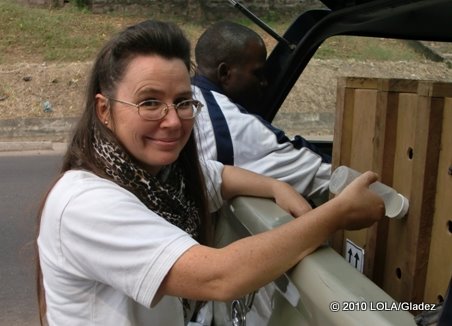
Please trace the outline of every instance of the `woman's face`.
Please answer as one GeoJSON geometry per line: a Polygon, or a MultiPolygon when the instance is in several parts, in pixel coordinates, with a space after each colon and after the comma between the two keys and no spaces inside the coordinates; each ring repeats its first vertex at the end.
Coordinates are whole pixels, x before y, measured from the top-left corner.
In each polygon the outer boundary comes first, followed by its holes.
{"type": "MultiPolygon", "coordinates": [[[[182,120],[178,117],[176,110],[171,107],[165,117],[160,120],[152,121],[145,120],[139,115],[136,107],[115,101],[107,101],[102,95],[97,94],[97,105],[105,103],[107,108],[99,116],[115,134],[123,146],[152,173],[155,174],[164,166],[174,162],[187,142],[193,127],[194,119],[182,120]]],[[[147,100],[159,100],[169,105],[192,98],[192,93],[189,73],[183,61],[179,59],[168,59],[155,55],[139,56],[132,59],[127,68],[124,77],[118,85],[115,99],[137,104],[147,100]]]]}

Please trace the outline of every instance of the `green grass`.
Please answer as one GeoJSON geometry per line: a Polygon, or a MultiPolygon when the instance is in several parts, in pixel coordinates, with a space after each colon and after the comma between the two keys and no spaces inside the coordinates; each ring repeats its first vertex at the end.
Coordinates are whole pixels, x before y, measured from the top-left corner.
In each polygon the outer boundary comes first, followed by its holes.
{"type": "MultiPolygon", "coordinates": [[[[70,5],[57,9],[34,8],[18,4],[10,0],[0,0],[0,63],[11,63],[20,60],[34,62],[53,62],[58,61],[65,62],[89,60],[93,58],[102,44],[116,32],[128,25],[149,18],[149,15],[128,15],[119,13],[103,14],[93,14],[86,10],[82,10],[70,5]]],[[[193,28],[182,23],[188,35],[192,33],[193,28]]]]}
{"type": "Polygon", "coordinates": [[[93,15],[82,11],[72,9],[54,10],[31,8],[7,1],[0,0],[0,29],[2,33],[0,44],[1,62],[8,62],[22,58],[34,61],[68,61],[85,60],[93,55],[93,50],[102,44],[109,34],[115,30],[114,21],[106,20],[102,22],[98,19],[92,19],[93,15]]]}
{"type": "MultiPolygon", "coordinates": [[[[19,62],[61,62],[84,61],[93,59],[99,48],[111,35],[125,26],[144,19],[151,18],[166,19],[178,22],[186,32],[193,43],[206,26],[200,23],[188,21],[183,17],[152,17],[152,14],[144,12],[140,15],[125,14],[121,12],[106,14],[94,14],[71,5],[58,9],[35,8],[21,5],[12,0],[0,0],[0,64],[19,62]]],[[[359,60],[364,58],[376,60],[416,60],[424,58],[404,43],[399,41],[365,40],[361,38],[336,37],[323,43],[315,58],[324,59],[329,58],[353,58],[359,60]]],[[[283,23],[272,20],[271,26],[281,34],[288,27],[283,23]]],[[[237,20],[264,34],[259,28],[238,13],[237,20]]]]}

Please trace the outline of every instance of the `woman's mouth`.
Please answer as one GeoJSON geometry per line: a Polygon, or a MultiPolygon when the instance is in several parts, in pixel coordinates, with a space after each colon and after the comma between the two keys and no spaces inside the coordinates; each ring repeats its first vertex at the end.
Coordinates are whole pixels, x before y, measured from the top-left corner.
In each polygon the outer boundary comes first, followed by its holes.
{"type": "Polygon", "coordinates": [[[147,140],[148,140],[159,146],[168,147],[173,147],[179,144],[180,140],[179,138],[173,138],[175,137],[167,138],[168,137],[160,138],[154,138],[148,137],[147,140]]]}

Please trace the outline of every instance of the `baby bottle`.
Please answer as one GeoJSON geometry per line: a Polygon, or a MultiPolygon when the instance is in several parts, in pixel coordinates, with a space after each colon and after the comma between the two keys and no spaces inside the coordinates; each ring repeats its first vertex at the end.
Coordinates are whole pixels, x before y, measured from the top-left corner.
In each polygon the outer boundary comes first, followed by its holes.
{"type": "MultiPolygon", "coordinates": [[[[383,199],[385,207],[385,215],[390,218],[394,218],[399,219],[405,216],[408,210],[409,204],[408,199],[390,187],[378,181],[370,185],[369,188],[377,194],[383,199]]],[[[332,173],[330,181],[329,187],[330,193],[336,194],[340,193],[348,184],[361,174],[361,173],[346,166],[340,166],[332,173]]]]}

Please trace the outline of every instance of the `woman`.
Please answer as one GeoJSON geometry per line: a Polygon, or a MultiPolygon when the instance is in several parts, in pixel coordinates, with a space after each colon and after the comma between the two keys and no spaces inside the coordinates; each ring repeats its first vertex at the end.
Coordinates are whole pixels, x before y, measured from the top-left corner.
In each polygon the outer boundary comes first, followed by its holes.
{"type": "Polygon", "coordinates": [[[192,96],[190,81],[190,46],[180,29],[171,24],[147,20],[123,31],[106,44],[97,57],[89,80],[85,109],[65,156],[61,176],[48,194],[42,211],[38,243],[42,280],[47,308],[46,318],[50,325],[174,325],[187,323],[193,315],[195,300],[229,300],[253,291],[278,277],[321,244],[335,231],[342,228],[359,228],[369,226],[384,215],[382,200],[366,188],[377,179],[371,171],[365,174],[334,199],[312,211],[302,197],[287,184],[243,170],[210,161],[200,165],[192,131],[194,119],[201,106],[192,96]],[[249,195],[273,198],[282,207],[300,218],[269,232],[243,239],[221,249],[209,248],[210,229],[209,212],[218,209],[222,201],[238,195],[249,195]],[[169,305],[171,314],[160,312],[169,305]]]}

